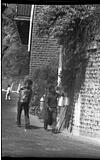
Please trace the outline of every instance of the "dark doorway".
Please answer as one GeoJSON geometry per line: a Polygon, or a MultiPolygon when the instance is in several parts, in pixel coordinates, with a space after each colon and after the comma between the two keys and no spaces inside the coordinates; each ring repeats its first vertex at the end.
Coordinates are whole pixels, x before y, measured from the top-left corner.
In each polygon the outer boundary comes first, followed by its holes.
{"type": "Polygon", "coordinates": [[[22,44],[27,45],[28,45],[29,31],[29,26],[30,22],[29,21],[21,20],[16,20],[16,22],[18,29],[21,41],[22,44]]]}

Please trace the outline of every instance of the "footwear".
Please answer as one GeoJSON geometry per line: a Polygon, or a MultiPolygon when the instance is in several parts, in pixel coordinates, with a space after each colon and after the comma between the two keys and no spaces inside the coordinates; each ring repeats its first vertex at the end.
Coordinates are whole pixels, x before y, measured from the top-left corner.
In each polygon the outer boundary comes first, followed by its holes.
{"type": "Polygon", "coordinates": [[[27,126],[25,126],[25,128],[26,130],[31,128],[30,127],[29,125],[27,126]]]}
{"type": "Polygon", "coordinates": [[[48,126],[48,125],[45,121],[44,123],[44,129],[47,130],[48,126]]]}
{"type": "Polygon", "coordinates": [[[47,131],[48,129],[47,128],[43,128],[47,131]]]}
{"type": "Polygon", "coordinates": [[[52,129],[52,133],[57,134],[58,133],[56,129],[52,129]]]}
{"type": "Polygon", "coordinates": [[[21,124],[16,125],[19,127],[21,127],[21,124]]]}
{"type": "Polygon", "coordinates": [[[47,130],[47,126],[44,126],[44,129],[47,130]]]}
{"type": "Polygon", "coordinates": [[[48,126],[46,125],[44,125],[44,129],[47,130],[48,126]]]}
{"type": "Polygon", "coordinates": [[[16,124],[18,127],[21,127],[21,123],[20,125],[17,121],[16,124]]]}

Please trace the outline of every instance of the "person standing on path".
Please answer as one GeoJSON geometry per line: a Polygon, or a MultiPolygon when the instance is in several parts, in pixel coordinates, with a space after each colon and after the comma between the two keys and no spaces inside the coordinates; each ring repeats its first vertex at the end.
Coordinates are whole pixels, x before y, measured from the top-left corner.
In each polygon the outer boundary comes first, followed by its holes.
{"type": "Polygon", "coordinates": [[[6,95],[5,100],[11,100],[11,87],[12,86],[8,85],[6,95]]]}
{"type": "Polygon", "coordinates": [[[20,88],[19,93],[18,105],[17,110],[17,123],[18,127],[21,127],[21,114],[23,109],[24,109],[25,121],[25,129],[28,129],[30,124],[29,119],[29,104],[31,99],[32,93],[32,80],[30,79],[26,79],[24,82],[24,86],[20,88]]]}
{"type": "Polygon", "coordinates": [[[56,133],[56,125],[57,111],[57,97],[58,95],[55,90],[53,86],[51,86],[50,85],[49,90],[47,94],[46,101],[46,105],[45,109],[46,107],[45,111],[47,114],[45,115],[47,115],[44,119],[44,129],[47,129],[49,123],[49,125],[52,125],[52,132],[55,133],[56,133]]]}

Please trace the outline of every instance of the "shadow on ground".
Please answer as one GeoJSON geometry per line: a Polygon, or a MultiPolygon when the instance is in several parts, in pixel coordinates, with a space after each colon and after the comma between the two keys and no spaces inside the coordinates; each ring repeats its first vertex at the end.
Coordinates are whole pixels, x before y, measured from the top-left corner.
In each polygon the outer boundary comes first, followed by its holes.
{"type": "Polygon", "coordinates": [[[39,129],[44,127],[33,126],[35,125],[31,125],[30,124],[29,129],[39,129]]]}

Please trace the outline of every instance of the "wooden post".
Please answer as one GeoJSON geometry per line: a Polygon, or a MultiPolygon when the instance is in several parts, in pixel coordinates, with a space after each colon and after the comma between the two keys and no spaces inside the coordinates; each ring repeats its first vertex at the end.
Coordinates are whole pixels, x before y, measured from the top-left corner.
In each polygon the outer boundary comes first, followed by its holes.
{"type": "Polygon", "coordinates": [[[34,9],[34,5],[32,5],[31,11],[30,22],[29,35],[28,48],[28,52],[30,52],[31,41],[32,29],[33,17],[34,9]]]}
{"type": "MultiPolygon", "coordinates": [[[[62,58],[63,48],[61,44],[60,46],[60,51],[59,56],[59,60],[58,73],[58,77],[57,86],[60,87],[61,87],[61,79],[62,65],[62,58]]],[[[60,116],[59,118],[59,114],[57,110],[58,115],[57,113],[57,126],[55,127],[59,128],[60,127],[59,124],[60,126],[59,120],[60,116]]],[[[59,110],[59,109],[58,108],[58,110],[59,110]]]]}
{"type": "Polygon", "coordinates": [[[61,78],[62,66],[62,45],[60,45],[60,50],[59,57],[59,61],[58,74],[58,86],[60,86],[61,82],[61,78]]]}

